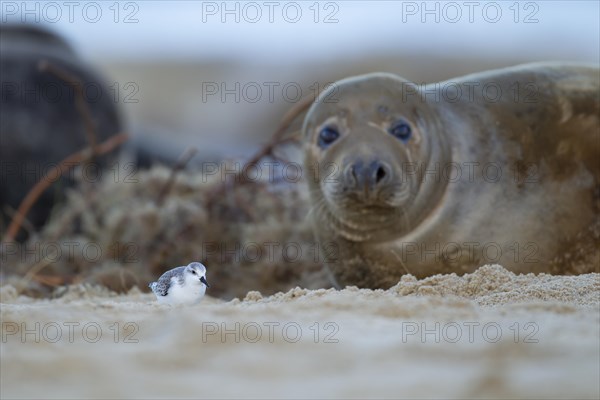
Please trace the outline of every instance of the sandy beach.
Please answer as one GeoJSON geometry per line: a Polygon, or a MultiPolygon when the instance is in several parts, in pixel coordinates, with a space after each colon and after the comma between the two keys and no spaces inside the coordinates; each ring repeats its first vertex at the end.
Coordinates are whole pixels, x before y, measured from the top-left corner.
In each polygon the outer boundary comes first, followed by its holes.
{"type": "Polygon", "coordinates": [[[600,394],[600,274],[573,276],[515,275],[500,266],[484,266],[469,276],[439,275],[422,280],[407,276],[389,290],[370,290],[353,288],[309,290],[298,288],[266,297],[252,290],[243,298],[226,302],[207,297],[196,307],[159,306],[152,295],[133,289],[125,296],[87,285],[72,286],[59,298],[44,301],[17,295],[16,288],[6,285],[1,288],[2,352],[1,398],[348,398],[597,398],[600,394]]]}
{"type": "Polygon", "coordinates": [[[0,399],[600,399],[600,144],[598,80],[600,2],[421,2],[212,2],[155,0],[135,2],[1,2],[0,55],[0,399]],[[207,293],[199,304],[189,306],[160,304],[150,288],[165,272],[194,262],[206,265],[207,293]],[[557,68],[496,70],[526,63],[569,63],[557,68]],[[347,79],[379,72],[382,78],[347,79]]]}

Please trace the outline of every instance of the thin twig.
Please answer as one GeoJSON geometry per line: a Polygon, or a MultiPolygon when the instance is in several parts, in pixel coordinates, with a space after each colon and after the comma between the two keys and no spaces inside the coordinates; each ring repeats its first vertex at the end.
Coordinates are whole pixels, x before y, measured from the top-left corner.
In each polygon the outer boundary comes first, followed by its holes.
{"type": "MultiPolygon", "coordinates": [[[[25,217],[30,209],[35,203],[39,197],[53,182],[57,176],[61,176],[75,166],[87,160],[93,152],[90,146],[69,156],[64,159],[57,165],[50,169],[31,189],[18,207],[15,217],[12,219],[6,234],[3,239],[4,243],[12,242],[19,231],[25,217]]],[[[96,151],[97,156],[108,153],[128,139],[128,134],[122,133],[113,136],[97,146],[96,151]]]]}
{"type": "MultiPolygon", "coordinates": [[[[23,229],[27,232],[29,236],[33,236],[34,232],[35,232],[35,228],[31,222],[26,218],[23,218],[22,225],[23,229]]],[[[3,208],[6,214],[11,220],[14,219],[17,214],[17,210],[7,205],[3,208]]]]}
{"type": "Polygon", "coordinates": [[[307,110],[314,101],[316,97],[312,96],[308,96],[295,105],[289,110],[284,115],[277,129],[272,136],[269,142],[245,164],[250,165],[255,164],[263,158],[272,154],[274,148],[282,142],[282,137],[298,115],[307,110]]]}
{"type": "Polygon", "coordinates": [[[90,109],[84,98],[83,87],[83,82],[77,76],[54,64],[46,60],[41,60],[38,65],[38,69],[43,72],[48,72],[72,86],[75,94],[75,103],[77,110],[82,118],[89,147],[68,156],[57,165],[48,171],[45,176],[32,187],[25,198],[22,201],[14,216],[11,216],[11,223],[3,239],[4,242],[12,242],[23,224],[27,213],[39,197],[52,183],[48,177],[58,173],[60,177],[74,166],[84,162],[88,162],[96,156],[102,154],[109,152],[115,147],[124,142],[127,138],[126,134],[117,135],[110,138],[101,145],[97,144],[97,137],[90,109]]]}
{"type": "MultiPolygon", "coordinates": [[[[310,105],[314,102],[314,97],[310,96],[302,100],[289,110],[284,115],[277,129],[273,134],[268,143],[263,146],[257,153],[250,158],[246,165],[250,165],[255,164],[265,157],[269,156],[273,156],[274,149],[279,145],[292,139],[283,137],[287,130],[298,116],[303,112],[307,110],[310,105]]],[[[193,228],[193,224],[188,223],[178,230],[170,240],[159,240],[158,249],[157,254],[166,254],[174,241],[176,241],[191,229],[193,228]]],[[[207,194],[206,206],[210,207],[212,200],[223,193],[227,188],[227,180],[223,182],[207,194]]],[[[238,172],[232,181],[241,184],[252,182],[259,183],[264,183],[248,179],[243,179],[244,175],[238,172]]]]}
{"type": "MultiPolygon", "coordinates": [[[[254,165],[264,158],[269,156],[278,159],[273,153],[276,147],[286,142],[295,140],[292,138],[284,138],[283,136],[294,121],[302,112],[306,111],[315,100],[315,96],[307,96],[286,112],[280,122],[277,129],[273,134],[269,141],[244,164],[247,166],[254,165]]],[[[237,183],[241,185],[246,183],[255,182],[257,181],[249,178],[244,174],[245,168],[242,168],[229,182],[237,183]]],[[[221,184],[214,189],[208,196],[209,202],[216,197],[222,194],[228,187],[228,180],[224,180],[221,184]]]]}
{"type": "Polygon", "coordinates": [[[174,184],[176,176],[179,172],[185,168],[187,164],[193,157],[197,152],[197,148],[193,147],[188,147],[183,153],[180,157],[176,163],[172,168],[171,173],[167,181],[162,188],[156,200],[156,204],[161,207],[166,197],[172,188],[174,184]]]}

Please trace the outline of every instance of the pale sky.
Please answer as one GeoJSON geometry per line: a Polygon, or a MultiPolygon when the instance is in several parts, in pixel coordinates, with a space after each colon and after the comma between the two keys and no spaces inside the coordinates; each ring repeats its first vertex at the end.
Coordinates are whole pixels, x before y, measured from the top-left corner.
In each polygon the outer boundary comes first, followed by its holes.
{"type": "Polygon", "coordinates": [[[186,59],[207,60],[223,58],[243,62],[288,63],[317,60],[323,56],[367,55],[371,52],[397,54],[403,51],[419,51],[452,54],[468,54],[491,58],[522,52],[540,58],[563,60],[600,62],[599,1],[498,1],[494,2],[460,1],[453,2],[385,1],[289,2],[285,1],[229,2],[223,8],[224,2],[179,1],[91,2],[65,1],[43,2],[1,1],[2,22],[20,20],[45,23],[65,35],[85,57],[91,60],[186,59]]]}

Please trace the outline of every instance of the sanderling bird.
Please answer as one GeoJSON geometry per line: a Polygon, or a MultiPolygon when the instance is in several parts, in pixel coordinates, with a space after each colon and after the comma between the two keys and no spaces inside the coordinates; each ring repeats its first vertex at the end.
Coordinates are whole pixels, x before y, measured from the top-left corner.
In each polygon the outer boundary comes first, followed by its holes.
{"type": "Polygon", "coordinates": [[[170,270],[161,275],[158,281],[150,283],[149,286],[156,296],[159,303],[170,304],[197,304],[203,297],[207,287],[210,287],[207,282],[206,277],[206,267],[201,263],[197,262],[193,262],[186,266],[181,266],[170,270]]]}

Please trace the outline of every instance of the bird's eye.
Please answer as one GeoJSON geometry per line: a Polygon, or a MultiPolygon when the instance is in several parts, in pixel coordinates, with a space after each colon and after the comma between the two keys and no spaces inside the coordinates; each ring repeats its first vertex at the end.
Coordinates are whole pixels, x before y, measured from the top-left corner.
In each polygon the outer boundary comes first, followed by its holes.
{"type": "Polygon", "coordinates": [[[389,129],[389,133],[399,139],[405,142],[409,140],[412,134],[412,130],[410,125],[406,121],[402,120],[398,120],[391,125],[389,129]]]}
{"type": "Polygon", "coordinates": [[[327,126],[322,129],[319,134],[318,143],[319,147],[323,148],[327,147],[336,140],[338,139],[339,135],[337,128],[331,126],[327,126]]]}
{"type": "Polygon", "coordinates": [[[192,270],[192,274],[196,274],[196,271],[194,270],[192,270]]]}

